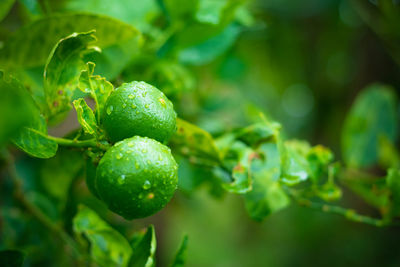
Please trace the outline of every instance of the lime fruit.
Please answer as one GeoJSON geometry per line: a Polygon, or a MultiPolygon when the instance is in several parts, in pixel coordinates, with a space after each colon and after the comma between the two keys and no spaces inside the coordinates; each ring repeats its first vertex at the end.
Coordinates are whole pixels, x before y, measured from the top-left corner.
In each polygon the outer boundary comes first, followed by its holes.
{"type": "Polygon", "coordinates": [[[97,168],[96,181],[96,187],[98,195],[107,205],[109,209],[122,216],[127,219],[141,218],[149,216],[155,213],[164,207],[171,199],[177,187],[177,171],[178,167],[168,147],[153,139],[145,137],[137,136],[123,140],[117,143],[105,153],[97,168]]]}
{"type": "Polygon", "coordinates": [[[164,143],[172,136],[176,129],[176,114],[173,108],[172,102],[159,90],[153,86],[144,82],[139,82],[136,81],[124,84],[111,93],[106,102],[102,119],[103,126],[109,139],[113,142],[116,142],[136,135],[146,137],[152,138],[164,143]]]}

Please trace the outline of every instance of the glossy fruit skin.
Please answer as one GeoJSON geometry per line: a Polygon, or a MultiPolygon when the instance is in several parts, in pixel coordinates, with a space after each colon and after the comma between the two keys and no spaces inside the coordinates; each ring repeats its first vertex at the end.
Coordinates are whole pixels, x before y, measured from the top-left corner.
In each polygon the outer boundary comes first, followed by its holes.
{"type": "Polygon", "coordinates": [[[151,138],[135,136],[124,140],[117,143],[105,153],[97,168],[96,181],[96,188],[99,196],[107,205],[110,210],[122,216],[127,219],[141,218],[149,216],[155,213],[164,207],[172,198],[177,187],[178,178],[177,173],[178,167],[168,147],[151,138]]]}
{"type": "Polygon", "coordinates": [[[102,119],[103,126],[106,132],[107,136],[113,143],[136,135],[149,137],[157,140],[163,143],[167,142],[172,135],[176,130],[176,114],[173,108],[172,102],[159,90],[153,86],[144,82],[138,82],[136,81],[124,84],[111,93],[106,102],[102,119]]]}

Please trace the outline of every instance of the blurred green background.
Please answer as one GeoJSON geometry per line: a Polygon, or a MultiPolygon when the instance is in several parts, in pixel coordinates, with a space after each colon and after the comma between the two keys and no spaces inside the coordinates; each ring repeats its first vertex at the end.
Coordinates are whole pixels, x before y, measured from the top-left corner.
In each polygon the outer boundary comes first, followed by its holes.
{"type": "MultiPolygon", "coordinates": [[[[379,11],[379,1],[315,0],[294,1],[286,0],[255,0],[245,4],[248,12],[241,16],[243,22],[235,41],[212,61],[195,64],[184,61],[196,56],[188,52],[182,63],[167,81],[158,79],[157,70],[142,73],[139,63],[125,69],[121,75],[112,80],[116,84],[133,79],[143,80],[163,86],[166,93],[177,84],[185,89],[174,99],[179,115],[217,136],[223,132],[252,123],[260,110],[283,125],[284,134],[290,138],[306,139],[312,144],[322,144],[334,150],[336,159],[340,160],[340,133],[345,116],[359,91],[371,83],[380,82],[393,86],[399,94],[400,82],[399,54],[400,34],[399,2],[393,0],[391,9],[382,11],[379,16],[371,18],[358,2],[362,2],[379,11]]],[[[83,202],[95,209],[119,230],[128,235],[154,222],[158,239],[157,258],[159,266],[166,266],[172,257],[184,233],[189,235],[187,266],[249,267],[260,266],[400,266],[400,228],[377,228],[348,221],[341,217],[294,206],[272,215],[260,224],[252,221],[246,213],[241,196],[222,194],[209,184],[198,184],[207,173],[190,165],[181,158],[180,163],[180,189],[171,203],[159,213],[146,219],[129,222],[106,212],[106,207],[88,194],[82,179],[76,181],[67,194],[74,198],[66,203],[71,217],[75,210],[72,206],[77,202],[83,202]]],[[[32,255],[25,264],[29,266],[55,266],[51,259],[61,252],[52,253],[48,246],[54,239],[29,231],[30,227],[42,227],[18,211],[6,197],[2,197],[1,247],[25,247],[32,255]]],[[[102,1],[88,1],[86,5],[77,1],[45,1],[51,10],[62,12],[85,11],[112,16],[135,26],[150,36],[157,35],[157,30],[148,25],[157,25],[160,8],[157,1],[120,1],[124,4],[106,4],[102,1]]],[[[28,20],[41,16],[45,4],[34,1],[22,0],[16,2],[2,22],[0,29],[0,40],[4,40],[28,20]]],[[[29,187],[35,188],[37,181],[57,175],[62,178],[62,173],[43,174],[43,169],[37,170],[41,162],[19,154],[19,171],[29,187]]],[[[375,214],[373,210],[347,190],[341,203],[367,214],[375,214]]],[[[75,127],[77,123],[68,121],[67,126],[50,129],[52,133],[63,134],[75,127]]],[[[167,71],[160,65],[161,73],[173,70],[161,48],[158,52],[160,62],[165,61],[167,71]]],[[[12,187],[6,179],[1,179],[1,196],[12,187]]],[[[50,202],[37,195],[32,197],[45,206],[50,202]]],[[[212,51],[219,43],[212,43],[205,47],[212,51]]],[[[48,206],[49,215],[54,207],[48,206]]],[[[78,178],[84,175],[77,171],[78,178]]],[[[168,42],[164,49],[168,51],[168,42]]]]}

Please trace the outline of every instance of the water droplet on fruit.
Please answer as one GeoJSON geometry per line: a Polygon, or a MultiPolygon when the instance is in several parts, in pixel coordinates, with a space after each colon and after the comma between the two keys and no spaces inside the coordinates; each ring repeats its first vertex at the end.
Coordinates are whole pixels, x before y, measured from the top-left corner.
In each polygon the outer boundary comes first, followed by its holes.
{"type": "Polygon", "coordinates": [[[141,168],[140,167],[138,163],[135,163],[136,170],[137,169],[141,168]]]}
{"type": "Polygon", "coordinates": [[[147,92],[144,92],[142,95],[144,98],[147,94],[147,92]]]}
{"type": "Polygon", "coordinates": [[[158,158],[159,161],[162,161],[163,159],[161,155],[159,155],[158,158]]]}
{"type": "Polygon", "coordinates": [[[146,180],[143,185],[143,189],[147,190],[148,189],[152,186],[151,185],[150,181],[146,180]]]}
{"type": "Polygon", "coordinates": [[[126,103],[123,103],[122,107],[125,108],[126,108],[126,103]]]}
{"type": "Polygon", "coordinates": [[[133,142],[129,142],[128,145],[129,147],[133,147],[134,145],[134,143],[133,142]]]}
{"type": "Polygon", "coordinates": [[[114,106],[109,106],[108,108],[107,106],[106,112],[109,116],[112,112],[114,108],[112,107],[114,106]]]}
{"type": "Polygon", "coordinates": [[[159,101],[163,107],[166,107],[166,103],[164,99],[162,98],[160,98],[159,101]]]}
{"type": "Polygon", "coordinates": [[[130,106],[134,109],[136,109],[138,107],[134,104],[133,104],[130,106]]]}
{"type": "Polygon", "coordinates": [[[135,95],[131,94],[129,94],[128,97],[130,99],[134,99],[135,97],[135,95]]]}
{"type": "Polygon", "coordinates": [[[118,153],[116,156],[116,159],[120,159],[124,156],[123,155],[122,153],[118,153]]]}
{"type": "Polygon", "coordinates": [[[144,198],[143,197],[143,194],[141,192],[138,197],[140,199],[144,198]]]}
{"type": "Polygon", "coordinates": [[[120,184],[121,185],[125,183],[125,177],[126,179],[125,175],[121,175],[117,180],[118,184],[120,184]]]}
{"type": "Polygon", "coordinates": [[[147,153],[147,150],[146,149],[142,149],[143,154],[144,153],[147,153]]]}
{"type": "Polygon", "coordinates": [[[145,108],[149,108],[149,104],[147,104],[146,103],[145,108]]]}
{"type": "Polygon", "coordinates": [[[141,112],[137,111],[136,114],[139,114],[141,112]]]}

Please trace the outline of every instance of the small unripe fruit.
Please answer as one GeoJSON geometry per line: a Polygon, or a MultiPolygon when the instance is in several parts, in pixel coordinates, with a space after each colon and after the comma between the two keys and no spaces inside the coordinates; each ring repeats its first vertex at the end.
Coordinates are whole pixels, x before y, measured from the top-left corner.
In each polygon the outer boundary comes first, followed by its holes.
{"type": "Polygon", "coordinates": [[[171,199],[176,189],[178,180],[177,175],[177,171],[178,167],[168,147],[150,138],[136,136],[124,140],[117,143],[105,153],[97,168],[96,181],[95,183],[98,195],[107,205],[109,209],[122,216],[127,219],[141,218],[149,216],[155,213],[164,207],[171,199]]]}
{"type": "Polygon", "coordinates": [[[168,141],[176,129],[176,114],[173,108],[173,104],[168,99],[162,92],[153,86],[144,82],[139,82],[136,81],[124,84],[111,93],[106,102],[104,112],[102,115],[102,123],[108,137],[113,143],[136,135],[155,139],[160,142],[164,143],[168,141]]]}

